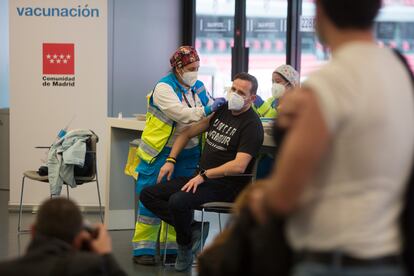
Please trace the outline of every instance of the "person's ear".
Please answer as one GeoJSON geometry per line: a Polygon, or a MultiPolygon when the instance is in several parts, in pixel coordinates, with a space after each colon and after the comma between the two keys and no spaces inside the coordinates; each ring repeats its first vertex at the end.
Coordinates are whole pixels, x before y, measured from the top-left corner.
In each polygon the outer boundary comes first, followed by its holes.
{"type": "Polygon", "coordinates": [[[256,100],[257,96],[256,95],[252,95],[250,98],[252,103],[253,102],[256,100]]]}

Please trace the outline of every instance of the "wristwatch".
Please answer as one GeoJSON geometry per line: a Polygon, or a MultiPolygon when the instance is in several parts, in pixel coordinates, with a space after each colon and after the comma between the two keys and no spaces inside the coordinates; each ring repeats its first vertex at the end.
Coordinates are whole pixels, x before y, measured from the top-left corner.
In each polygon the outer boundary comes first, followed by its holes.
{"type": "Polygon", "coordinates": [[[205,169],[201,169],[199,172],[199,175],[204,179],[202,180],[207,181],[209,179],[206,174],[207,171],[205,169]]]}

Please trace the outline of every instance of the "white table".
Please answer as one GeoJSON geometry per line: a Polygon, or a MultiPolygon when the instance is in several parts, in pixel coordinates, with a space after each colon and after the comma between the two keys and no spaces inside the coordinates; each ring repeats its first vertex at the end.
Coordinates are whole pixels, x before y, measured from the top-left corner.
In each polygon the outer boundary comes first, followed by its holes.
{"type": "MultiPolygon", "coordinates": [[[[129,147],[129,142],[135,139],[140,138],[145,125],[145,121],[140,121],[134,118],[126,118],[122,119],[114,118],[107,118],[107,125],[109,133],[108,154],[108,161],[106,181],[105,216],[105,223],[110,230],[134,229],[135,225],[134,219],[135,217],[135,184],[133,178],[124,174],[124,169],[127,159],[129,147]]],[[[268,130],[265,129],[265,135],[262,150],[264,152],[274,151],[274,144],[271,136],[268,135],[268,130]]]]}

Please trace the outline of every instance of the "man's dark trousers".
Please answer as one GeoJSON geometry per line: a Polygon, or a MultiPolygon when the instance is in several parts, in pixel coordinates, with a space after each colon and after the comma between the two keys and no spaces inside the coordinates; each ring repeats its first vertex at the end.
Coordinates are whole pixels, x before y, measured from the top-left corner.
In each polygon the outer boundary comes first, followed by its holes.
{"type": "Polygon", "coordinates": [[[179,245],[187,246],[191,244],[191,225],[193,221],[193,210],[199,207],[204,203],[217,201],[226,202],[233,202],[245,185],[240,183],[228,183],[218,180],[209,180],[199,185],[195,193],[181,191],[181,188],[192,178],[188,177],[179,177],[169,181],[165,182],[143,189],[140,195],[140,199],[143,205],[161,219],[169,224],[174,225],[176,232],[176,240],[179,245]]]}

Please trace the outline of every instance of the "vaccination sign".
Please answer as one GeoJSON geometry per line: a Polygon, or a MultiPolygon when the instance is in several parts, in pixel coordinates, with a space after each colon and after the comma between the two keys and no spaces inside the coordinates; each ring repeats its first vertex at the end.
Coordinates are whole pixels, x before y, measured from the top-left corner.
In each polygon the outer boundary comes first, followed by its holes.
{"type": "MultiPolygon", "coordinates": [[[[59,130],[63,128],[74,118],[68,129],[91,129],[99,136],[98,153],[99,174],[104,175],[106,170],[105,153],[106,130],[105,125],[107,113],[107,86],[108,38],[107,0],[9,0],[10,70],[10,139],[11,143],[10,178],[11,183],[10,200],[11,205],[18,203],[22,173],[26,170],[37,170],[42,164],[41,159],[45,159],[43,151],[34,149],[37,146],[48,146],[52,144],[59,130]]],[[[25,189],[24,203],[39,204],[48,194],[48,185],[28,185],[25,189]]],[[[96,188],[90,184],[76,189],[72,192],[81,205],[97,205],[96,188]]],[[[103,177],[99,182],[104,185],[103,177]]]]}

